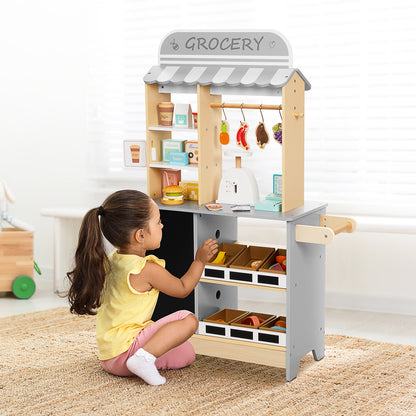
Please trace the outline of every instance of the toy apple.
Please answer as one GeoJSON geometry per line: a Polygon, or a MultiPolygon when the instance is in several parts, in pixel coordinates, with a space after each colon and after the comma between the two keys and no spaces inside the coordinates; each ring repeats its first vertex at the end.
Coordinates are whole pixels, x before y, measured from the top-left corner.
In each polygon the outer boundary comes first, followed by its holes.
{"type": "Polygon", "coordinates": [[[286,270],[286,256],[282,256],[278,255],[276,257],[277,264],[278,263],[282,266],[283,270],[287,271],[286,270]]]}

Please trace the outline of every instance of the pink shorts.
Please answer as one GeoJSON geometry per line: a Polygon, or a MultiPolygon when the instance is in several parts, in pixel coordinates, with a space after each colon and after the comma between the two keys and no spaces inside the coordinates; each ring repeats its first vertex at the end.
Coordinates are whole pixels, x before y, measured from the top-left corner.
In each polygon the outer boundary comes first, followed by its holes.
{"type": "MultiPolygon", "coordinates": [[[[111,359],[101,361],[102,367],[109,373],[119,376],[130,376],[135,375],[129,371],[126,365],[126,361],[139,349],[143,347],[146,343],[156,332],[160,328],[167,323],[183,319],[191,313],[190,311],[180,310],[164,317],[144,328],[137,336],[127,351],[111,359]]],[[[182,344],[170,350],[155,360],[155,364],[158,369],[176,369],[185,367],[191,364],[195,359],[195,353],[192,345],[188,340],[182,344]]]]}

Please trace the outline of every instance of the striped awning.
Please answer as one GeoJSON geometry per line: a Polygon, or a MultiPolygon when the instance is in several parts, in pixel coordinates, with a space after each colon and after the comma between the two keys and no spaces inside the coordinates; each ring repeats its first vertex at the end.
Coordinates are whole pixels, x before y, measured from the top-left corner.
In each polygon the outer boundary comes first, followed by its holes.
{"type": "Polygon", "coordinates": [[[298,69],[290,68],[281,68],[273,66],[261,67],[237,66],[222,66],[210,65],[202,66],[180,65],[162,65],[151,67],[144,77],[144,82],[148,84],[171,85],[210,85],[218,87],[224,86],[231,87],[260,87],[281,88],[289,81],[296,71],[305,82],[305,90],[309,90],[312,86],[298,69]]]}
{"type": "Polygon", "coordinates": [[[292,67],[292,56],[290,44],[284,36],[277,32],[271,31],[227,31],[221,32],[201,31],[197,32],[183,31],[177,31],[167,35],[160,45],[158,66],[152,66],[144,77],[144,82],[148,84],[158,84],[165,87],[191,87],[196,85],[220,87],[229,90],[235,87],[246,87],[253,90],[259,88],[279,89],[288,83],[296,71],[304,81],[306,91],[311,88],[310,84],[299,70],[292,67]]]}

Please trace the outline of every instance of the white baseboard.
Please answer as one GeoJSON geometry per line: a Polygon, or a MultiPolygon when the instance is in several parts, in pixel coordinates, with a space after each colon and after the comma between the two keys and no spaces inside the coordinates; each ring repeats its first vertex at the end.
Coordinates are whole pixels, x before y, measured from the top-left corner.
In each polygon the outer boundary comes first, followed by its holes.
{"type": "MultiPolygon", "coordinates": [[[[326,302],[325,307],[333,309],[354,310],[384,313],[411,315],[416,315],[416,303],[415,298],[406,298],[373,296],[339,292],[326,292],[326,302]]],[[[243,288],[239,288],[239,299],[246,301],[272,303],[286,303],[286,293],[255,289],[243,288]]]]}
{"type": "Polygon", "coordinates": [[[330,308],[366,311],[374,312],[409,315],[416,315],[416,302],[415,298],[397,297],[389,297],[373,295],[364,295],[351,293],[337,292],[326,292],[326,307],[330,308]]]}

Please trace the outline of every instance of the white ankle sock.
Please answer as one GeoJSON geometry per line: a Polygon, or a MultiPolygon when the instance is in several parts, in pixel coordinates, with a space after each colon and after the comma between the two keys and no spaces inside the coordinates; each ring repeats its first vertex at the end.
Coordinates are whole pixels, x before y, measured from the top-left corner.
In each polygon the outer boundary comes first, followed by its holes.
{"type": "Polygon", "coordinates": [[[141,378],[147,383],[151,385],[161,385],[165,383],[166,379],[160,375],[155,365],[156,357],[151,354],[143,349],[141,347],[135,354],[128,359],[126,363],[127,367],[131,372],[135,374],[141,378]]]}

